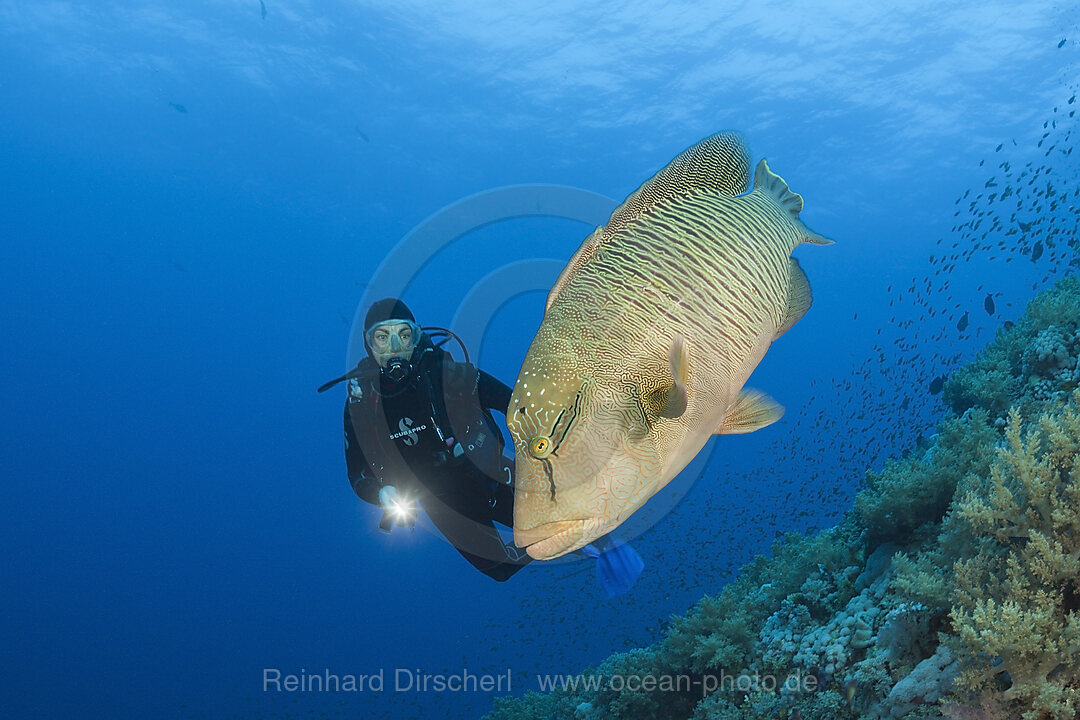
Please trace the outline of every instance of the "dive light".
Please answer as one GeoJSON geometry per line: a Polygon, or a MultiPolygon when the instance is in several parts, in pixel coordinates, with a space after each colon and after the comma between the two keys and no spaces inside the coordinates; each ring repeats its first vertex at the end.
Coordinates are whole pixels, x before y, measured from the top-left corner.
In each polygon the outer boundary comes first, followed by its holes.
{"type": "Polygon", "coordinates": [[[384,511],[381,518],[378,526],[381,531],[389,533],[394,523],[411,528],[415,526],[416,507],[412,501],[395,498],[384,511]]]}

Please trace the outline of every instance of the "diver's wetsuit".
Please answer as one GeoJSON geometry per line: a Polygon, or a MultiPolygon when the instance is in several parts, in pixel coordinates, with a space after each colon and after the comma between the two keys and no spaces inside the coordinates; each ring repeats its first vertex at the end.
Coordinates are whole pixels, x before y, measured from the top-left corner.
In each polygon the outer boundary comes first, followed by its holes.
{"type": "Polygon", "coordinates": [[[344,419],[348,476],[355,493],[363,500],[377,506],[380,487],[393,484],[401,494],[416,497],[433,523],[473,566],[498,581],[506,580],[530,560],[526,553],[503,541],[492,522],[513,527],[512,461],[502,456],[503,438],[490,413],[490,408],[505,413],[511,394],[510,388],[469,363],[459,363],[427,341],[418,346],[408,378],[396,383],[383,376],[369,357],[367,371],[350,380],[344,419]]]}

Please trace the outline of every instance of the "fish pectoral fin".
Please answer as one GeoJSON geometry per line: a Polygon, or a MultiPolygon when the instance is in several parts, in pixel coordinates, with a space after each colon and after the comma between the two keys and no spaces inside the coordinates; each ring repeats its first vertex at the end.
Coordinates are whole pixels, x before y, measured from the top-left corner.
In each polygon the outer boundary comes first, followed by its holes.
{"type": "Polygon", "coordinates": [[[753,432],[772,424],[781,418],[784,413],[783,407],[766,394],[756,390],[744,389],[739,395],[722,422],[713,434],[740,434],[753,432]]]}
{"type": "Polygon", "coordinates": [[[655,391],[650,398],[650,404],[659,417],[673,419],[683,416],[687,406],[687,394],[685,385],[677,381],[667,388],[655,391]]]}
{"type": "Polygon", "coordinates": [[[790,275],[786,311],[774,339],[778,338],[788,330],[807,313],[812,303],[812,294],[808,279],[796,259],[792,257],[789,261],[790,275]]]}
{"type": "Polygon", "coordinates": [[[680,335],[676,335],[669,350],[669,361],[672,379],[671,383],[662,388],[653,391],[648,397],[648,404],[657,416],[672,419],[680,417],[685,413],[688,400],[686,384],[687,379],[689,356],[689,349],[686,340],[680,335]]]}

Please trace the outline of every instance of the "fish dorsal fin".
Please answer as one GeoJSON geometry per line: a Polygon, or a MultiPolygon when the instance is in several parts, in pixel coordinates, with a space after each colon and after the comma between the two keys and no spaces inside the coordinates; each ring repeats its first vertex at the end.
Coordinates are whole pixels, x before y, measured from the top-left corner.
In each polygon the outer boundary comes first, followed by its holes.
{"type": "Polygon", "coordinates": [[[603,228],[597,227],[595,231],[591,234],[586,239],[570,259],[561,272],[555,283],[550,290],[546,301],[545,312],[552,306],[561,291],[574,275],[587,261],[598,248],[603,228]]]}
{"type": "Polygon", "coordinates": [[[787,305],[784,316],[775,336],[777,339],[788,330],[807,313],[812,303],[812,294],[808,279],[796,259],[792,257],[789,261],[790,276],[787,299],[787,305]]]}
{"type": "Polygon", "coordinates": [[[749,190],[750,153],[741,135],[733,130],[709,136],[683,151],[666,166],[632,193],[612,214],[608,222],[589,236],[571,258],[548,294],[545,310],[549,309],[565,286],[596,251],[602,242],[647,212],[657,204],[667,199],[704,192],[710,192],[736,196],[749,190]]]}
{"type": "Polygon", "coordinates": [[[669,365],[672,379],[671,383],[652,391],[647,397],[647,403],[657,416],[672,419],[680,417],[685,413],[688,402],[688,397],[686,385],[688,369],[689,355],[688,346],[685,339],[680,335],[676,335],[669,350],[669,365]]]}
{"type": "Polygon", "coordinates": [[[668,199],[703,192],[720,193],[731,196],[742,194],[749,189],[750,154],[740,133],[729,131],[709,136],[683,151],[666,166],[632,193],[614,212],[603,231],[606,238],[645,213],[657,204],[668,199]]]}
{"type": "Polygon", "coordinates": [[[790,190],[788,184],[778,175],[772,172],[765,159],[761,159],[756,167],[754,175],[754,191],[759,190],[771,196],[779,205],[790,213],[793,219],[798,223],[803,236],[802,241],[823,245],[830,245],[835,242],[830,239],[826,238],[812,231],[803,224],[799,218],[799,214],[803,209],[804,205],[802,196],[790,190]]]}
{"type": "Polygon", "coordinates": [[[780,419],[784,413],[784,408],[766,394],[756,390],[745,389],[739,393],[735,402],[728,411],[724,419],[713,434],[739,434],[752,432],[768,426],[780,419]]]}

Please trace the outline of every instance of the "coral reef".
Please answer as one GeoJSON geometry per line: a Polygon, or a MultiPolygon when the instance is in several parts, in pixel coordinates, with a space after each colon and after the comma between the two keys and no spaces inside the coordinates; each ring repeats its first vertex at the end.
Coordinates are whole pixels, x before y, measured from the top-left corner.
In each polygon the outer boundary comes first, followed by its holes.
{"type": "Polygon", "coordinates": [[[1043,414],[1028,433],[1023,433],[1018,412],[1010,413],[1005,445],[1000,447],[987,484],[978,490],[969,490],[956,509],[959,520],[978,542],[978,553],[955,562],[955,602],[951,613],[960,648],[977,661],[965,669],[958,684],[973,691],[995,686],[1002,675],[1007,685],[1003,698],[1020,701],[1024,718],[1080,716],[1080,430],[1080,392],[1075,393],[1063,411],[1043,414]]]}
{"type": "Polygon", "coordinates": [[[1052,396],[1060,400],[1077,387],[1075,369],[1079,342],[1077,332],[1080,327],[1080,281],[1074,275],[1061,279],[1054,288],[1039,295],[1030,302],[1023,317],[1012,328],[999,330],[994,342],[985,348],[973,362],[953,374],[944,385],[944,399],[958,417],[970,408],[983,408],[1001,427],[1011,406],[1017,405],[1023,417],[1032,417],[1038,413],[1037,403],[1052,396]]]}
{"type": "Polygon", "coordinates": [[[1080,366],[1080,279],[1066,278],[1031,302],[1023,318],[947,380],[944,397],[951,411],[928,442],[868,476],[852,510],[834,527],[808,537],[792,534],[775,543],[771,556],[757,558],[717,595],[704,597],[682,617],[673,618],[665,637],[655,645],[614,655],[583,675],[622,681],[499,700],[490,720],[530,718],[692,718],[696,720],[749,720],[758,718],[808,720],[948,718],[954,720],[1060,720],[1080,717],[1080,366]],[[671,684],[645,687],[643,677],[671,684]]]}
{"type": "Polygon", "coordinates": [[[932,532],[947,510],[960,480],[969,474],[982,475],[987,471],[993,445],[1000,436],[990,423],[987,411],[981,408],[971,408],[958,417],[948,419],[942,422],[933,445],[924,452],[911,454],[899,460],[890,461],[880,472],[867,472],[865,489],[856,497],[855,508],[859,524],[867,534],[867,541],[872,547],[887,541],[908,543],[924,525],[932,532]]]}

